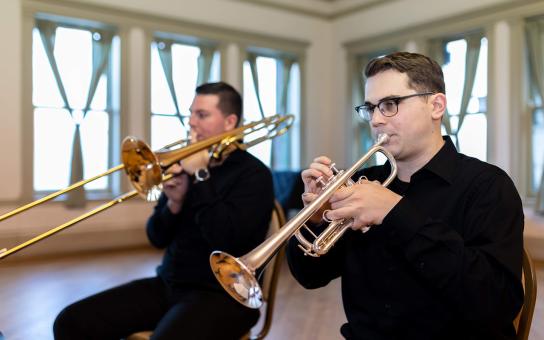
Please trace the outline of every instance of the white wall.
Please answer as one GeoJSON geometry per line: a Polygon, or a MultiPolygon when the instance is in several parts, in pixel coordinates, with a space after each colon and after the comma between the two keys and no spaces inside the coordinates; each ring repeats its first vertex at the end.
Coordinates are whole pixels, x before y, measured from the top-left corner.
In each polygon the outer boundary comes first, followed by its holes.
{"type": "Polygon", "coordinates": [[[19,1],[8,1],[2,4],[2,10],[0,14],[0,31],[5,32],[3,41],[4,47],[1,54],[0,65],[0,102],[2,106],[0,113],[0,143],[2,162],[0,170],[0,201],[17,199],[21,195],[22,181],[21,146],[25,139],[21,134],[21,117],[22,113],[21,104],[21,62],[22,57],[21,50],[21,7],[19,1]]]}

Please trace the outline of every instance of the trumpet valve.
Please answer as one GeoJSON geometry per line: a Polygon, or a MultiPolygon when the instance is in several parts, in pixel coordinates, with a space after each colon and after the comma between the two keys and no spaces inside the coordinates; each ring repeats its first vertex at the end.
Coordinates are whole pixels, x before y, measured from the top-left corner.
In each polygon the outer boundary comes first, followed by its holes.
{"type": "Polygon", "coordinates": [[[324,188],[327,184],[324,179],[323,176],[321,176],[317,178],[316,181],[318,183],[324,188]]]}

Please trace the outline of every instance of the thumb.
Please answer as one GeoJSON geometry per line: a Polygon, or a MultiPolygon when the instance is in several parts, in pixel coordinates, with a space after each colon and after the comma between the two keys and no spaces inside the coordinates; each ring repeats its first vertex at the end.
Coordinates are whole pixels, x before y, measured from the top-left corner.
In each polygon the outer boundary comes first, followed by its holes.
{"type": "Polygon", "coordinates": [[[306,192],[302,194],[302,200],[305,205],[310,203],[315,200],[315,199],[318,195],[314,193],[308,192],[306,192]]]}

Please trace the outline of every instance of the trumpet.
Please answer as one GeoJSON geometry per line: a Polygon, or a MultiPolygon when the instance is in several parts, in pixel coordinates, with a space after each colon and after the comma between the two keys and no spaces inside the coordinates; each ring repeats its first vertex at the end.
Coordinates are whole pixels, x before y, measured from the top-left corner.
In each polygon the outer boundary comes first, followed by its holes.
{"type": "Polygon", "coordinates": [[[31,245],[105,210],[138,195],[149,201],[156,200],[161,192],[163,182],[171,178],[173,174],[165,174],[166,170],[175,163],[208,149],[210,157],[218,159],[229,147],[233,146],[244,150],[261,142],[282,135],[291,127],[294,120],[294,115],[274,115],[258,121],[249,123],[237,128],[195,143],[189,144],[189,140],[181,140],[168,145],[156,152],[152,151],[146,143],[131,136],[125,138],[122,145],[122,159],[123,163],[91,178],[77,182],[66,188],[48,195],[36,201],[27,204],[0,216],[0,222],[7,219],[95,180],[120,170],[124,169],[134,189],[121,195],[113,200],[75,218],[10,249],[4,248],[0,250],[0,260],[31,245]],[[180,145],[178,149],[172,150],[168,149],[180,145]],[[247,141],[243,140],[249,137],[247,141]]]}
{"type": "Polygon", "coordinates": [[[236,300],[247,307],[256,309],[261,307],[263,303],[263,294],[258,280],[255,276],[256,270],[266,264],[279,250],[286,241],[294,235],[299,242],[299,246],[306,255],[318,257],[327,253],[340,238],[353,224],[353,219],[341,219],[332,221],[319,236],[315,235],[306,225],[307,220],[320,209],[340,187],[354,184],[350,177],[377,152],[384,154],[391,164],[391,171],[389,176],[381,185],[388,186],[397,174],[397,166],[393,155],[382,146],[389,140],[389,136],[385,134],[380,134],[376,143],[369,149],[367,153],[363,156],[347,170],[337,170],[332,164],[333,176],[323,183],[323,189],[317,197],[275,233],[253,250],[241,257],[237,258],[227,253],[220,251],[214,251],[210,256],[210,264],[215,277],[226,291],[236,300]],[[300,232],[301,228],[307,229],[314,239],[311,243],[300,232]]]}

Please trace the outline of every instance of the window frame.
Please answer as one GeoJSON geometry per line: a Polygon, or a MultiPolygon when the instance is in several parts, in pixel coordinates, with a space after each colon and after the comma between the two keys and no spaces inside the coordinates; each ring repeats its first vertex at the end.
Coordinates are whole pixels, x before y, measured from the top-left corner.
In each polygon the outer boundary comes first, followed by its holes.
{"type": "MultiPolygon", "coordinates": [[[[222,65],[223,59],[220,42],[209,39],[166,32],[157,31],[152,34],[152,38],[149,45],[149,50],[150,54],[149,61],[150,74],[149,81],[149,97],[150,97],[148,114],[149,116],[149,126],[148,130],[149,138],[149,145],[152,145],[153,133],[153,127],[152,120],[154,116],[171,117],[177,117],[183,120],[184,128],[189,132],[188,119],[188,115],[184,116],[184,112],[180,112],[180,116],[172,115],[161,113],[154,113],[152,105],[152,73],[151,69],[152,67],[151,62],[152,44],[156,44],[163,40],[171,42],[173,46],[175,44],[194,47],[201,49],[206,47],[215,49],[214,54],[219,52],[220,76],[222,79],[223,69],[222,65]]],[[[175,99],[179,100],[178,92],[175,99]]],[[[181,135],[177,140],[184,138],[181,135]]],[[[191,93],[192,96],[195,93],[191,93]]]]}
{"type": "MultiPolygon", "coordinates": [[[[27,151],[24,163],[29,164],[25,168],[24,178],[28,178],[23,188],[23,196],[30,200],[39,199],[58,190],[34,190],[34,147],[34,111],[38,107],[34,105],[32,96],[33,90],[33,44],[34,40],[33,33],[36,28],[36,20],[48,21],[53,23],[58,27],[86,30],[108,30],[114,34],[114,39],[120,39],[118,27],[112,24],[94,19],[81,17],[74,15],[66,16],[40,11],[25,16],[23,32],[29,35],[28,48],[29,53],[24,53],[25,57],[23,63],[28,65],[28,73],[23,77],[29,86],[28,95],[28,100],[25,100],[26,112],[30,112],[30,115],[24,115],[24,124],[26,139],[24,146],[27,151]]],[[[108,64],[104,73],[107,78],[106,90],[107,94],[105,111],[108,115],[109,137],[107,163],[106,168],[108,169],[120,162],[121,119],[119,89],[121,81],[121,74],[117,74],[118,84],[114,84],[114,68],[121,72],[121,65],[112,66],[116,59],[120,64],[121,56],[114,57],[111,50],[108,57],[108,64]]],[[[110,175],[107,187],[103,189],[97,189],[85,190],[86,201],[112,198],[120,193],[120,173],[110,175]]],[[[64,195],[56,199],[59,201],[66,201],[68,197],[64,195]]],[[[119,53],[122,54],[121,41],[119,41],[119,53]]]]}
{"type": "MultiPolygon", "coordinates": [[[[463,32],[432,39],[429,44],[432,46],[433,44],[440,45],[440,49],[445,57],[446,53],[446,48],[449,43],[460,40],[464,40],[467,44],[467,51],[468,49],[468,42],[467,38],[472,34],[480,35],[480,54],[481,52],[482,40],[486,39],[487,43],[487,47],[489,50],[489,40],[484,30],[472,30],[471,31],[463,32]]],[[[486,87],[487,93],[485,99],[486,103],[485,108],[485,112],[480,111],[476,112],[466,112],[465,120],[469,115],[482,114],[486,117],[486,151],[485,155],[486,157],[485,162],[489,157],[489,133],[490,125],[488,121],[489,117],[489,104],[488,106],[489,98],[489,80],[487,77],[486,82],[486,87]]],[[[454,137],[459,138],[459,133],[461,131],[458,127],[456,133],[449,137],[454,137]]],[[[487,73],[489,73],[489,52],[488,50],[487,67],[487,73]]],[[[459,145],[455,138],[451,138],[455,145],[459,145]]],[[[471,99],[474,91],[474,87],[476,84],[474,82],[471,94],[471,99]]],[[[479,66],[478,64],[475,73],[475,81],[476,77],[479,66]]],[[[451,94],[446,87],[447,96],[451,94]]],[[[443,68],[446,64],[444,63],[440,66],[443,68]]],[[[449,118],[445,116],[443,120],[449,118]]],[[[457,114],[451,116],[459,116],[457,114]]],[[[443,122],[441,126],[445,126],[443,122]]],[[[462,149],[460,152],[464,152],[462,149]]],[[[480,59],[481,54],[479,56],[480,59]]]]}
{"type": "MultiPolygon", "coordinates": [[[[289,71],[292,72],[292,69],[296,63],[299,69],[299,87],[298,91],[300,95],[299,102],[298,113],[295,113],[295,119],[290,129],[286,132],[286,136],[281,136],[277,138],[288,138],[287,145],[289,152],[288,159],[283,167],[276,169],[275,164],[270,164],[270,169],[283,171],[298,170],[302,167],[302,147],[303,105],[303,81],[304,77],[303,70],[303,62],[298,54],[290,53],[288,51],[256,46],[249,46],[245,48],[245,55],[241,64],[242,73],[249,54],[253,54],[257,57],[273,58],[276,62],[276,66],[280,65],[283,59],[288,59],[292,61],[292,65],[289,71]],[[296,151],[297,147],[300,150],[296,151]]],[[[282,69],[276,69],[276,95],[280,90],[280,78],[282,69]]],[[[243,99],[248,86],[243,80],[244,78],[242,75],[242,89],[241,94],[243,99]]],[[[277,101],[280,99],[277,95],[276,102],[276,107],[281,104],[277,101]]],[[[290,97],[288,93],[287,106],[289,106],[290,97]]],[[[253,82],[249,87],[254,90],[253,82]]],[[[274,159],[273,154],[271,154],[271,161],[274,159]]],[[[280,114],[290,114],[292,113],[286,112],[280,114]]],[[[275,152],[272,145],[272,153],[275,152]]],[[[245,123],[250,123],[248,119],[245,123]]]]}

